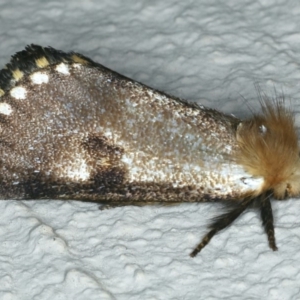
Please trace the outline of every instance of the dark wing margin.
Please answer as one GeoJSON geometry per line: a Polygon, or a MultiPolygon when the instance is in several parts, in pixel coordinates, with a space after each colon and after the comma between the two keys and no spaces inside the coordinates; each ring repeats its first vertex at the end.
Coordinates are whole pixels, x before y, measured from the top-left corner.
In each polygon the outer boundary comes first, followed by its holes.
{"type": "Polygon", "coordinates": [[[95,64],[92,60],[78,53],[72,52],[66,53],[62,51],[55,49],[51,47],[44,47],[34,44],[26,46],[25,50],[20,51],[13,55],[10,61],[0,72],[0,86],[2,91],[0,91],[0,95],[2,95],[15,85],[16,82],[26,75],[29,75],[35,71],[42,68],[46,67],[50,65],[57,64],[61,62],[78,63],[87,65],[91,65],[95,64]]]}

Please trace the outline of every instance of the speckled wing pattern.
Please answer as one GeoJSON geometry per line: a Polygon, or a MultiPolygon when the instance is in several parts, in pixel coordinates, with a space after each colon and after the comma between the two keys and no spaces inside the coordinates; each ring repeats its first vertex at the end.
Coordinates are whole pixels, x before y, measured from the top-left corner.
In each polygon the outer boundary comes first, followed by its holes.
{"type": "Polygon", "coordinates": [[[237,150],[236,129],[240,121],[233,117],[170,96],[127,78],[77,53],[65,53],[49,47],[45,48],[35,45],[31,45],[13,56],[10,63],[0,72],[0,175],[0,199],[35,199],[42,198],[65,199],[105,202],[132,202],[136,201],[179,202],[212,201],[222,199],[241,199],[256,190],[260,190],[264,179],[251,176],[233,159],[237,150]]]}

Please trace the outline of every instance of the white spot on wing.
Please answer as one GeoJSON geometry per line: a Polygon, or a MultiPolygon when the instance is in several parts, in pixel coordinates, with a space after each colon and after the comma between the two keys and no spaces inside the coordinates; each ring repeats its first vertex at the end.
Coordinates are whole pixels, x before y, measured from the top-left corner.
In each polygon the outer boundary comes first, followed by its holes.
{"type": "Polygon", "coordinates": [[[86,180],[90,177],[90,173],[88,169],[88,167],[84,159],[78,159],[76,162],[76,164],[69,166],[66,169],[67,177],[74,180],[86,180]]]}
{"type": "Polygon", "coordinates": [[[7,103],[2,102],[1,104],[0,102],[0,113],[6,115],[10,115],[12,113],[12,109],[11,105],[10,105],[7,103]]]}
{"type": "Polygon", "coordinates": [[[79,154],[71,161],[69,161],[67,165],[62,166],[58,164],[57,167],[59,167],[59,171],[57,174],[59,177],[71,179],[73,181],[84,181],[90,178],[90,172],[89,167],[86,162],[84,158],[79,154]]]}
{"type": "Polygon", "coordinates": [[[72,66],[77,69],[80,69],[82,65],[79,63],[73,63],[72,66]]]}
{"type": "Polygon", "coordinates": [[[34,73],[30,76],[31,80],[34,84],[37,84],[48,83],[49,79],[48,75],[42,72],[36,72],[34,73]]]}
{"type": "Polygon", "coordinates": [[[14,87],[10,92],[10,95],[16,99],[25,99],[26,97],[27,92],[25,88],[21,86],[16,86],[18,87],[14,87]]]}
{"type": "Polygon", "coordinates": [[[56,66],[56,70],[60,73],[64,74],[65,75],[69,75],[70,73],[69,74],[69,69],[67,65],[64,63],[60,63],[60,64],[56,66]]]}

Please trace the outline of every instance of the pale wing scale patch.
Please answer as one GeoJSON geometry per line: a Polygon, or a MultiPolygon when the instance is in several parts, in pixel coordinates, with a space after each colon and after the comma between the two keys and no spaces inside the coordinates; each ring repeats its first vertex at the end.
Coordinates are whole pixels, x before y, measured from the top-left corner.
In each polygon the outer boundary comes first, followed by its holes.
{"type": "Polygon", "coordinates": [[[72,64],[73,68],[78,69],[80,69],[82,65],[79,63],[74,63],[72,64]]]}
{"type": "Polygon", "coordinates": [[[126,166],[128,170],[128,182],[169,183],[175,188],[181,187],[189,185],[200,187],[200,182],[204,189],[204,191],[208,193],[212,191],[220,197],[228,195],[236,192],[240,194],[252,193],[257,191],[261,191],[263,187],[264,181],[262,177],[253,177],[243,169],[241,165],[218,162],[203,164],[203,169],[194,164],[186,163],[177,165],[174,161],[167,159],[156,159],[144,153],[139,153],[126,151],[121,160],[126,166]]]}
{"type": "Polygon", "coordinates": [[[58,177],[63,178],[74,181],[85,181],[89,179],[90,177],[90,169],[82,155],[75,155],[72,157],[72,161],[68,161],[68,165],[60,164],[58,163],[56,166],[58,171],[56,172],[58,177]]]}
{"type": "Polygon", "coordinates": [[[38,68],[43,68],[48,66],[49,64],[49,62],[46,57],[42,57],[40,58],[35,60],[36,64],[38,68]]]}
{"type": "Polygon", "coordinates": [[[85,160],[80,158],[81,159],[77,159],[75,164],[72,166],[67,167],[65,171],[66,171],[66,176],[71,179],[77,181],[84,181],[88,179],[89,179],[90,175],[89,169],[87,164],[86,164],[85,160]]]}
{"type": "Polygon", "coordinates": [[[69,75],[70,73],[69,74],[69,69],[67,65],[65,63],[61,63],[56,66],[56,71],[60,73],[65,75],[69,75]]]}
{"type": "Polygon", "coordinates": [[[11,114],[13,110],[11,106],[12,105],[7,104],[9,103],[2,102],[1,104],[0,102],[0,114],[9,115],[11,114]]]}
{"type": "Polygon", "coordinates": [[[20,100],[26,99],[26,96],[27,92],[25,88],[21,86],[17,86],[10,90],[10,95],[14,98],[20,100]]]}
{"type": "Polygon", "coordinates": [[[46,73],[42,72],[36,72],[31,75],[30,76],[32,83],[37,84],[48,83],[49,79],[49,77],[46,73]]]}
{"type": "Polygon", "coordinates": [[[241,165],[235,164],[225,164],[217,171],[220,171],[220,176],[226,180],[227,177],[228,181],[228,184],[232,190],[233,191],[238,191],[242,194],[246,194],[250,192],[259,194],[262,190],[265,182],[263,177],[255,177],[253,176],[244,169],[241,165]]]}
{"type": "Polygon", "coordinates": [[[17,69],[13,71],[12,70],[12,74],[15,81],[19,81],[24,76],[23,72],[18,69],[17,69]]]}

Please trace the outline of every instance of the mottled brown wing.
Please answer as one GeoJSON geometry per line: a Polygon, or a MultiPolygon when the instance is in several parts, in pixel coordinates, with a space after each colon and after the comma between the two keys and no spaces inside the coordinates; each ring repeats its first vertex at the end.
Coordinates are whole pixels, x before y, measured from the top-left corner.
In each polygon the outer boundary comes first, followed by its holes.
{"type": "Polygon", "coordinates": [[[236,129],[239,122],[236,118],[172,97],[124,77],[76,53],[64,53],[54,49],[32,45],[15,55],[7,66],[0,74],[0,167],[0,199],[19,199],[48,198],[111,202],[154,201],[187,202],[223,199],[240,199],[262,188],[263,181],[261,177],[254,178],[236,162],[235,155],[237,150],[236,129]]]}

